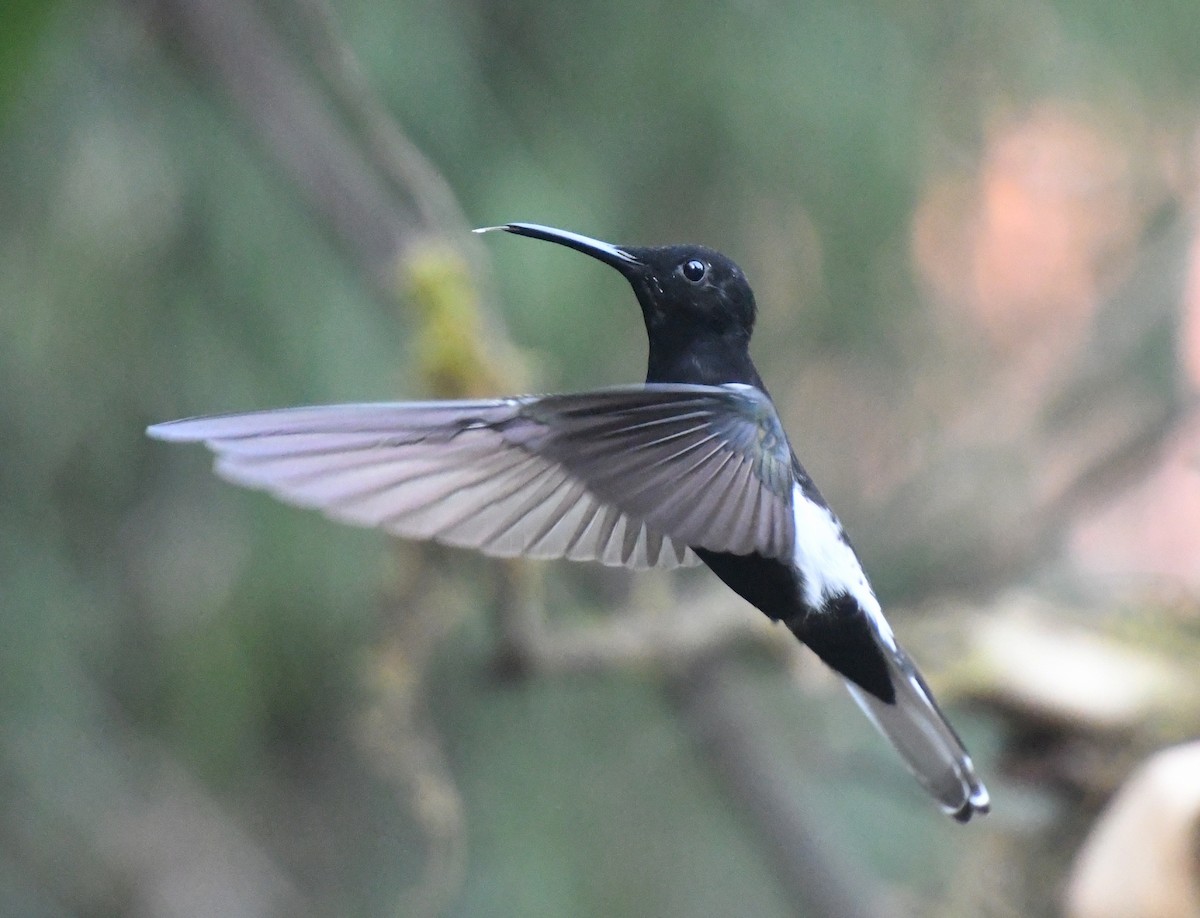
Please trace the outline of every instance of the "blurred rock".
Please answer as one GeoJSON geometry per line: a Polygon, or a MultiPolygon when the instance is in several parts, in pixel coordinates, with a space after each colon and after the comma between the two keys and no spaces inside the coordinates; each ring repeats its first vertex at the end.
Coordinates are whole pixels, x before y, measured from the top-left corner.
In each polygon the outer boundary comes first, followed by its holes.
{"type": "Polygon", "coordinates": [[[1067,886],[1065,913],[1070,918],[1183,918],[1200,915],[1200,853],[1196,850],[1200,825],[1200,742],[1193,742],[1158,753],[1145,763],[1125,784],[1099,820],[1078,855],[1067,886]]]}
{"type": "Polygon", "coordinates": [[[943,678],[955,692],[1000,716],[1005,730],[999,768],[1028,787],[1053,792],[1064,804],[1084,802],[1093,811],[1108,799],[1151,751],[1196,737],[1200,723],[1200,674],[1195,669],[1196,639],[1186,623],[1169,609],[1148,605],[1106,611],[1056,603],[1022,591],[1003,597],[972,624],[968,641],[944,671],[943,678]]]}
{"type": "Polygon", "coordinates": [[[1017,716],[1049,726],[1058,726],[1083,732],[1132,731],[1163,712],[1177,708],[1182,698],[1195,696],[1195,682],[1160,654],[1064,621],[1071,616],[1043,601],[1020,597],[1011,608],[989,617],[979,630],[974,663],[984,677],[980,683],[985,700],[1017,716]]]}

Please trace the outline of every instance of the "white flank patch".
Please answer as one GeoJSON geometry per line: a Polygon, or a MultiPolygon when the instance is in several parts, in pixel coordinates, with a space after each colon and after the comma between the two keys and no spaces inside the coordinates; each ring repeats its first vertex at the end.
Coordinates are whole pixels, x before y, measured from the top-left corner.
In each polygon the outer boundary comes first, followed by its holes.
{"type": "Polygon", "coordinates": [[[843,536],[842,526],[830,510],[815,503],[807,498],[797,484],[793,490],[793,508],[795,535],[793,562],[803,575],[805,599],[811,608],[819,610],[827,598],[844,593],[851,595],[873,622],[884,640],[894,646],[894,637],[856,555],[843,536]]]}

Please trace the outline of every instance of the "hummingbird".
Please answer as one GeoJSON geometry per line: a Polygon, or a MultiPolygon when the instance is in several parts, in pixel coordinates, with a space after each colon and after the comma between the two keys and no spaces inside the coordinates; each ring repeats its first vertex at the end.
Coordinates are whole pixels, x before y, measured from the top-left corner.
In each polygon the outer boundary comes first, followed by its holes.
{"type": "Polygon", "coordinates": [[[216,455],[215,472],[232,483],[269,492],[286,503],[318,509],[336,520],[504,557],[564,558],[636,569],[705,565],[739,596],[785,627],[843,679],[851,695],[941,809],[962,823],[989,811],[989,796],[964,746],[916,666],[898,642],[844,529],[797,457],[748,350],[758,309],[744,272],[728,257],[702,245],[620,246],[561,229],[530,223],[509,223],[475,232],[502,231],[566,246],[609,265],[629,281],[640,307],[649,343],[646,382],[566,394],[528,395],[478,400],[372,403],[301,407],[185,419],[150,426],[147,435],[165,441],[205,443],[216,455]]]}

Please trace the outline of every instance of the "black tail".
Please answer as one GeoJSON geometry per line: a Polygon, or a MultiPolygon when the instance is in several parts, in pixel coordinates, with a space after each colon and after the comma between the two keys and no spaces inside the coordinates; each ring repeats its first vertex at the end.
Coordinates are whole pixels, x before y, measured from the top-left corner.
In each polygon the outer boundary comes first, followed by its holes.
{"type": "Polygon", "coordinates": [[[902,648],[894,644],[883,648],[895,691],[894,701],[890,703],[881,700],[847,679],[850,693],[879,730],[893,745],[917,779],[948,814],[964,824],[974,815],[987,813],[990,805],[988,792],[975,773],[972,761],[956,732],[942,713],[924,680],[902,648]]]}
{"type": "Polygon", "coordinates": [[[989,795],[974,771],[972,762],[958,735],[942,713],[929,688],[906,652],[899,646],[873,595],[867,589],[861,596],[870,609],[846,593],[828,601],[820,613],[809,613],[790,623],[794,633],[845,679],[851,694],[870,719],[896,749],[912,773],[945,811],[963,823],[989,810],[989,795]]]}

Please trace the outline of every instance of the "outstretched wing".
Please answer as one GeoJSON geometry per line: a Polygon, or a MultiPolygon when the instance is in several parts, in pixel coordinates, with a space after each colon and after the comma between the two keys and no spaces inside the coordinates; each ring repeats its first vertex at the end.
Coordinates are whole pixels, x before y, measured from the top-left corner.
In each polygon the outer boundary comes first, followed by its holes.
{"type": "Polygon", "coordinates": [[[744,386],[647,385],[565,395],[515,397],[495,400],[365,404],[297,408],[176,421],[149,427],[150,436],[171,441],[203,441],[217,454],[216,472],[232,482],[268,491],[288,503],[317,508],[338,520],[384,529],[397,535],[474,548],[492,555],[592,560],[628,567],[670,567],[698,562],[688,545],[740,554],[754,552],[783,559],[791,551],[790,450],[770,401],[755,388],[744,386]]]}

